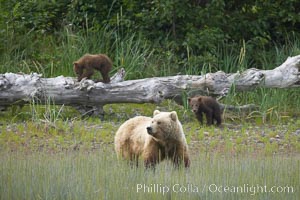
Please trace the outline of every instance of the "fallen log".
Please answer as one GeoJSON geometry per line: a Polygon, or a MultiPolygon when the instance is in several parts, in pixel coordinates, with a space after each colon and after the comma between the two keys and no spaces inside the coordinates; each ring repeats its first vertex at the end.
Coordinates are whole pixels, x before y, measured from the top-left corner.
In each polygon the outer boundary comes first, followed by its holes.
{"type": "Polygon", "coordinates": [[[23,105],[34,101],[42,104],[50,101],[58,105],[63,105],[74,106],[85,111],[92,108],[97,113],[103,113],[102,107],[107,104],[120,103],[159,103],[165,99],[172,99],[181,104],[185,95],[192,96],[196,94],[200,94],[214,96],[226,96],[232,86],[234,86],[236,92],[243,91],[252,90],[258,87],[273,88],[288,88],[300,86],[300,55],[296,56],[290,57],[281,65],[271,70],[249,69],[243,72],[227,74],[221,71],[214,73],[209,73],[200,76],[192,75],[182,75],[163,77],[157,77],[134,80],[123,81],[125,74],[124,69],[119,70],[112,78],[112,83],[106,84],[100,82],[96,83],[91,80],[83,80],[79,83],[75,78],[61,76],[53,78],[42,78],[42,75],[34,73],[28,75],[26,74],[5,73],[0,75],[0,107],[5,107],[13,105],[23,105]]]}

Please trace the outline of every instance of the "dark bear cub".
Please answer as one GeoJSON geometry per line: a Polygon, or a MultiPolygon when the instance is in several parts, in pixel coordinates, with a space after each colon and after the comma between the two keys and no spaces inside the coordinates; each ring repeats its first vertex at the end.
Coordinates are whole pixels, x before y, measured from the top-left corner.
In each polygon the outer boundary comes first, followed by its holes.
{"type": "Polygon", "coordinates": [[[188,102],[192,110],[195,114],[198,120],[202,125],[203,123],[203,113],[205,113],[207,122],[207,125],[213,125],[215,120],[217,125],[221,125],[221,111],[220,107],[218,103],[214,98],[207,96],[196,96],[192,98],[188,98],[188,102]]]}
{"type": "Polygon", "coordinates": [[[73,67],[76,74],[78,78],[78,81],[80,81],[84,78],[90,79],[91,77],[94,73],[94,69],[100,71],[101,74],[103,78],[103,80],[99,80],[104,83],[109,83],[110,81],[109,73],[112,67],[112,62],[111,60],[107,55],[103,54],[98,54],[94,55],[90,54],[86,54],[78,60],[73,63],[73,67]]]}

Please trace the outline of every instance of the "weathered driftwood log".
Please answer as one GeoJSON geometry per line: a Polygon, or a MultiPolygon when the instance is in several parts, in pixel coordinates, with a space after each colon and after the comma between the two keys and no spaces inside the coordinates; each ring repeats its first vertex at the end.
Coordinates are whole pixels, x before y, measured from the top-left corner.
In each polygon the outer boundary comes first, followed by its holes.
{"type": "Polygon", "coordinates": [[[0,75],[0,106],[4,107],[15,104],[20,105],[32,102],[34,100],[40,103],[45,103],[51,101],[58,105],[80,106],[84,111],[93,108],[95,112],[101,112],[102,106],[106,104],[119,103],[158,103],[165,99],[172,99],[179,103],[182,102],[183,96],[191,96],[195,94],[202,94],[216,96],[225,96],[233,85],[236,91],[254,90],[256,87],[277,88],[300,87],[300,55],[294,57],[290,57],[280,66],[272,70],[267,70],[249,69],[243,72],[239,72],[231,74],[227,74],[221,71],[214,73],[209,73],[201,76],[189,75],[181,75],[165,77],[156,77],[136,80],[122,81],[125,74],[124,70],[120,70],[112,79],[111,84],[96,83],[91,80],[84,80],[77,82],[75,78],[61,76],[54,78],[42,78],[41,75],[34,73],[29,75],[21,74],[8,73],[0,75]]]}

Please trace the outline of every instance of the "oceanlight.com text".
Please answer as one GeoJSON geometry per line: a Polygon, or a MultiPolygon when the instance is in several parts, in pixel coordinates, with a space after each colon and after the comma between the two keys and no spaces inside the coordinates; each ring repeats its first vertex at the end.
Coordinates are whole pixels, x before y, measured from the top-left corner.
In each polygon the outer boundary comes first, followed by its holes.
{"type": "Polygon", "coordinates": [[[159,193],[164,195],[171,192],[174,193],[203,193],[207,192],[214,193],[237,193],[241,194],[242,193],[246,194],[253,195],[260,193],[294,193],[294,187],[289,185],[283,186],[276,186],[258,185],[260,184],[253,185],[247,184],[243,184],[239,186],[227,186],[215,184],[205,184],[201,186],[194,184],[175,184],[171,185],[163,184],[136,184],[136,193],[159,193]]]}

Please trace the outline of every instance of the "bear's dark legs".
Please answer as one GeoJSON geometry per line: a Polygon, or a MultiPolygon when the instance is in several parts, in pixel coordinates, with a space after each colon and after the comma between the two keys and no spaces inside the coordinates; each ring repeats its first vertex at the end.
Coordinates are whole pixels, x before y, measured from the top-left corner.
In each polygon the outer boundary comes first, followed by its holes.
{"type": "Polygon", "coordinates": [[[196,117],[201,124],[202,126],[203,122],[203,116],[202,112],[198,112],[197,114],[196,112],[196,117]]]}
{"type": "Polygon", "coordinates": [[[178,167],[182,164],[184,164],[185,168],[188,168],[190,165],[190,161],[188,155],[186,154],[182,156],[177,155],[179,152],[178,153],[177,151],[175,156],[173,156],[173,163],[175,167],[178,167]]]}
{"type": "Polygon", "coordinates": [[[129,161],[129,163],[132,169],[133,168],[135,167],[133,166],[138,167],[139,163],[138,165],[139,157],[135,155],[131,155],[129,161]]]}
{"type": "Polygon", "coordinates": [[[103,78],[103,83],[109,83],[110,82],[110,78],[108,74],[108,72],[106,72],[100,71],[103,78]]]}
{"type": "Polygon", "coordinates": [[[206,111],[206,117],[208,127],[209,126],[213,124],[213,116],[212,111],[208,111],[207,113],[206,111]]]}
{"type": "Polygon", "coordinates": [[[154,156],[152,156],[144,160],[144,164],[146,168],[155,168],[155,166],[158,162],[158,159],[154,156]]]}
{"type": "Polygon", "coordinates": [[[218,126],[221,125],[221,120],[222,122],[221,117],[220,115],[214,115],[214,119],[216,120],[218,126]]]}
{"type": "Polygon", "coordinates": [[[175,156],[173,159],[173,163],[175,168],[178,168],[182,163],[182,158],[178,157],[180,156],[175,156]]]}
{"type": "Polygon", "coordinates": [[[144,159],[144,164],[146,168],[154,168],[157,163],[158,163],[159,153],[158,149],[156,149],[156,148],[152,146],[151,149],[149,146],[149,151],[145,154],[143,155],[144,159]]]}
{"type": "Polygon", "coordinates": [[[186,168],[189,168],[190,166],[190,160],[188,156],[186,155],[184,158],[184,163],[186,168]]]}
{"type": "Polygon", "coordinates": [[[86,77],[88,79],[90,79],[93,74],[94,73],[92,69],[86,69],[84,73],[80,76],[78,77],[78,81],[82,81],[81,80],[86,77]]]}

